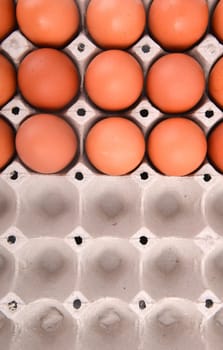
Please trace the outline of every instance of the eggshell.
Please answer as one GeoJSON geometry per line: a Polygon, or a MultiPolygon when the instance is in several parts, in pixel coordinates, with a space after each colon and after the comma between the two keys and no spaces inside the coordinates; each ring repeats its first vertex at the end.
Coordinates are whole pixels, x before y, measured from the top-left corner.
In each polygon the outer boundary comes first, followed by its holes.
{"type": "Polygon", "coordinates": [[[15,9],[15,2],[12,0],[1,0],[0,3],[0,41],[4,39],[15,27],[16,22],[15,9]]]}
{"type": "Polygon", "coordinates": [[[13,96],[15,94],[16,90],[16,71],[12,63],[4,56],[0,54],[0,107],[7,103],[13,96]]]}
{"type": "Polygon", "coordinates": [[[223,172],[223,122],[222,122],[216,126],[211,132],[208,138],[208,156],[210,160],[217,169],[221,172],[223,172]]]}
{"type": "Polygon", "coordinates": [[[223,1],[221,0],[217,2],[217,5],[214,10],[211,21],[213,31],[216,37],[222,42],[223,40],[223,24],[222,26],[223,20],[223,1]]]}
{"type": "Polygon", "coordinates": [[[15,144],[14,140],[15,138],[15,134],[13,129],[10,124],[0,117],[0,169],[4,168],[10,161],[12,158],[15,152],[15,144]]]}
{"type": "Polygon", "coordinates": [[[78,93],[80,83],[78,71],[75,65],[67,55],[57,50],[50,48],[43,48],[31,52],[24,58],[19,67],[18,72],[18,82],[20,90],[24,98],[33,106],[41,109],[52,110],[57,110],[62,108],[72,101],[72,100],[78,93]]]}
{"type": "Polygon", "coordinates": [[[197,42],[204,34],[207,28],[209,16],[208,5],[206,0],[153,0],[148,13],[148,19],[149,29],[155,40],[161,44],[165,49],[172,50],[184,50],[189,48],[197,42]]]}
{"type": "Polygon", "coordinates": [[[97,55],[90,63],[87,68],[85,75],[85,88],[88,95],[95,104],[102,109],[114,111],[121,110],[130,107],[139,97],[142,91],[143,85],[143,72],[141,66],[135,58],[128,53],[120,50],[107,50],[97,55]]]}
{"type": "Polygon", "coordinates": [[[160,58],[149,68],[146,84],[146,88],[148,97],[154,105],[162,111],[169,114],[176,113],[182,113],[187,111],[194,107],[198,103],[205,91],[205,76],[202,67],[195,59],[188,55],[180,53],[166,54],[160,58]]]}
{"type": "Polygon", "coordinates": [[[123,175],[128,173],[136,168],[142,160],[145,152],[145,143],[142,131],[131,121],[125,118],[119,117],[108,117],[108,118],[101,120],[94,125],[87,135],[85,147],[87,155],[91,163],[100,171],[109,175],[123,175]]]}
{"type": "Polygon", "coordinates": [[[127,0],[123,1],[117,0],[91,0],[88,5],[86,15],[86,23],[88,31],[91,36],[99,46],[106,48],[125,48],[131,46],[140,37],[143,32],[145,27],[146,17],[144,6],[142,0],[127,0]]]}
{"type": "Polygon", "coordinates": [[[154,127],[149,135],[147,145],[147,150],[149,158],[153,165],[162,173],[171,176],[182,176],[187,175],[193,172],[201,165],[205,158],[207,149],[207,144],[205,135],[202,129],[194,122],[186,118],[174,117],[162,121],[154,127]]]}
{"type": "Polygon", "coordinates": [[[72,127],[63,119],[55,115],[49,114],[37,114],[30,117],[21,124],[17,132],[16,139],[16,148],[18,155],[24,164],[31,169],[37,172],[48,174],[58,172],[65,168],[74,158],[77,152],[77,137],[72,127]]]}
{"type": "Polygon", "coordinates": [[[18,0],[16,11],[17,19],[20,29],[29,40],[39,46],[45,46],[58,47],[64,45],[71,40],[78,30],[80,19],[78,8],[74,0],[18,0]]]}
{"type": "Polygon", "coordinates": [[[219,107],[223,108],[223,57],[221,57],[213,67],[209,75],[208,86],[209,93],[211,97],[214,101],[219,107]]]}

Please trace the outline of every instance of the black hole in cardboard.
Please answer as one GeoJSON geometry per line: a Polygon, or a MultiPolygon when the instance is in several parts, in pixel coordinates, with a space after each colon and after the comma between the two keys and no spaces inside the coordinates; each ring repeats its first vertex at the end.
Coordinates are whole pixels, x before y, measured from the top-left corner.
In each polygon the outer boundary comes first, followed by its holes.
{"type": "Polygon", "coordinates": [[[74,238],[75,242],[77,245],[81,245],[83,241],[82,237],[80,236],[75,236],[74,238]]]}
{"type": "Polygon", "coordinates": [[[146,44],[142,46],[142,51],[145,53],[149,53],[150,51],[150,46],[147,44],[146,44]]]}
{"type": "Polygon", "coordinates": [[[205,303],[205,307],[207,308],[211,308],[212,307],[214,303],[212,299],[206,299],[205,303]]]}
{"type": "Polygon", "coordinates": [[[7,242],[10,244],[15,244],[16,240],[16,236],[14,235],[9,235],[7,239],[7,242]]]}
{"type": "Polygon", "coordinates": [[[80,309],[81,305],[81,300],[79,299],[75,299],[73,302],[73,308],[78,309],[80,309]]]}
{"type": "Polygon", "coordinates": [[[149,176],[147,172],[142,172],[140,175],[140,176],[142,180],[146,180],[150,177],[149,176]]]}
{"type": "Polygon", "coordinates": [[[83,52],[85,49],[85,44],[83,43],[79,43],[78,46],[78,50],[79,52],[83,52]]]}
{"type": "Polygon", "coordinates": [[[10,179],[15,180],[18,178],[18,172],[16,171],[12,171],[10,175],[10,179]]]}
{"type": "Polygon", "coordinates": [[[139,303],[139,308],[142,310],[146,308],[146,304],[144,300],[140,300],[139,303]]]}
{"type": "Polygon", "coordinates": [[[16,301],[12,300],[14,301],[10,301],[8,304],[8,306],[9,310],[14,311],[16,310],[18,305],[16,301]]]}
{"type": "Polygon", "coordinates": [[[203,179],[205,182],[209,182],[212,178],[210,174],[204,174],[203,179]]]}
{"type": "Polygon", "coordinates": [[[20,110],[20,108],[16,106],[11,109],[12,114],[17,115],[19,114],[20,110]]]}
{"type": "Polygon", "coordinates": [[[143,245],[146,245],[148,242],[148,238],[146,236],[142,236],[139,238],[139,242],[143,245]]]}
{"type": "Polygon", "coordinates": [[[146,117],[149,115],[149,111],[147,109],[143,109],[139,111],[141,112],[140,113],[141,117],[145,118],[146,117]]]}
{"type": "Polygon", "coordinates": [[[87,111],[83,108],[79,108],[77,111],[78,116],[85,116],[86,112],[87,111]]]}
{"type": "Polygon", "coordinates": [[[212,110],[209,110],[205,111],[205,116],[206,118],[210,118],[214,116],[214,111],[212,110]]]}
{"type": "Polygon", "coordinates": [[[84,177],[82,173],[81,172],[77,172],[75,175],[75,179],[80,181],[84,179],[84,177]]]}

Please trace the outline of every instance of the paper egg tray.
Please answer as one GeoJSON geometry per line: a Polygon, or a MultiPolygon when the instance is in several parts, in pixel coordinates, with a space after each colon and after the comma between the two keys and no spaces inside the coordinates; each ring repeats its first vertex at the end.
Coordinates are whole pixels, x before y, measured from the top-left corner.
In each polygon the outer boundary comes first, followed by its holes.
{"type": "MultiPolygon", "coordinates": [[[[78,161],[63,174],[49,176],[36,174],[29,171],[16,159],[0,174],[0,350],[37,350],[41,349],[60,350],[145,350],[179,350],[198,349],[222,350],[223,330],[223,178],[207,161],[194,175],[180,178],[163,176],[154,171],[146,158],[137,170],[127,176],[115,177],[101,175],[92,168],[84,153],[84,140],[91,126],[102,117],[112,115],[99,110],[88,100],[83,88],[84,72],[89,62],[100,50],[90,39],[84,27],[84,15],[87,3],[79,0],[79,6],[82,17],[82,27],[78,36],[64,49],[79,67],[82,82],[80,95],[74,103],[60,114],[72,124],[79,136],[80,147],[78,161]]],[[[140,126],[146,137],[154,124],[162,117],[162,113],[151,105],[144,93],[136,105],[122,115],[127,116],[140,126]]],[[[223,53],[223,47],[212,34],[207,34],[199,44],[188,52],[201,63],[207,76],[212,65],[223,53]]],[[[197,122],[206,133],[222,118],[222,113],[206,95],[200,103],[188,116],[197,122]]],[[[139,61],[144,69],[145,75],[152,62],[165,52],[146,34],[129,50],[139,61]]],[[[19,31],[15,31],[1,43],[1,48],[17,65],[34,46],[19,31]]],[[[21,97],[19,93],[9,103],[2,108],[1,113],[17,128],[23,119],[36,112],[21,97]]],[[[210,8],[214,7],[215,1],[209,1],[210,8]]],[[[144,1],[147,11],[150,1],[144,1]]]]}

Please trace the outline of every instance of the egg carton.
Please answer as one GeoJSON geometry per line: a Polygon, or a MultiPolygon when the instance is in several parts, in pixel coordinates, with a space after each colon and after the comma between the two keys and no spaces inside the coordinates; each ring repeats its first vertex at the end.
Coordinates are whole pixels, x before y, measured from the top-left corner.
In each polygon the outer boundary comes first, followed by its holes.
{"type": "MultiPolygon", "coordinates": [[[[78,161],[61,174],[53,175],[36,174],[24,167],[16,157],[0,175],[0,350],[49,349],[53,350],[88,349],[122,350],[167,349],[222,349],[223,309],[223,177],[206,161],[193,175],[181,178],[164,176],[156,172],[146,158],[138,168],[129,175],[118,177],[101,175],[91,166],[84,152],[84,141],[89,130],[95,122],[105,116],[118,114],[101,111],[90,102],[84,91],[84,71],[93,57],[101,51],[89,37],[84,24],[84,17],[87,1],[78,1],[82,22],[79,34],[64,50],[79,67],[81,78],[81,89],[78,98],[67,108],[60,113],[74,128],[79,136],[79,150],[78,161]]],[[[139,125],[146,138],[153,125],[163,118],[163,114],[150,104],[144,92],[135,105],[119,115],[126,116],[139,125]]],[[[223,47],[213,35],[208,33],[197,45],[187,52],[201,63],[207,76],[214,63],[223,53],[223,47]]],[[[150,65],[166,52],[145,32],[139,41],[128,50],[141,63],[145,76],[150,65]]],[[[190,113],[184,114],[197,122],[207,134],[222,117],[222,111],[205,95],[202,100],[190,113]]],[[[1,43],[1,51],[12,58],[17,67],[26,54],[36,48],[16,29],[1,43]]],[[[0,113],[10,121],[16,129],[25,118],[39,111],[30,107],[18,92],[14,98],[1,109],[0,113]]],[[[209,0],[210,12],[217,1],[209,0]]],[[[147,11],[151,0],[144,0],[147,11]]]]}

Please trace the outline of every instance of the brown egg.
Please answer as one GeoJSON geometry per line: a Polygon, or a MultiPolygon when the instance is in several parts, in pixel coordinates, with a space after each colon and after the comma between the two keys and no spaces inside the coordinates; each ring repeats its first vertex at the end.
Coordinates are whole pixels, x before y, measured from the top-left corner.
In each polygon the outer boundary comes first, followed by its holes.
{"type": "Polygon", "coordinates": [[[33,51],[26,56],[21,63],[18,70],[18,82],[20,90],[24,98],[33,106],[41,109],[52,110],[57,110],[65,107],[78,93],[80,83],[78,71],[75,65],[67,55],[57,50],[49,48],[44,48],[33,51]]]}
{"type": "Polygon", "coordinates": [[[15,4],[14,0],[1,0],[0,3],[0,41],[4,39],[7,35],[11,33],[15,27],[16,22],[15,9],[15,4]]]}
{"type": "Polygon", "coordinates": [[[206,0],[153,0],[148,13],[148,21],[149,29],[155,40],[161,44],[165,49],[172,50],[184,50],[189,48],[197,42],[204,34],[207,28],[209,16],[208,4],[206,0]]]}
{"type": "Polygon", "coordinates": [[[210,133],[209,137],[208,138],[208,156],[210,160],[216,168],[218,170],[223,173],[223,122],[222,122],[216,126],[210,133]]]}
{"type": "Polygon", "coordinates": [[[0,54],[0,107],[7,103],[13,96],[15,94],[16,90],[16,71],[12,63],[4,56],[0,54]]]}
{"type": "Polygon", "coordinates": [[[64,45],[71,40],[78,30],[80,19],[78,8],[74,0],[18,0],[16,11],[17,19],[20,29],[28,39],[38,46],[44,46],[59,47],[64,45]]]}
{"type": "Polygon", "coordinates": [[[16,139],[16,148],[18,155],[24,164],[31,169],[37,172],[47,174],[59,172],[69,165],[74,158],[77,152],[77,138],[73,129],[64,119],[52,114],[37,114],[28,118],[21,124],[17,132],[16,139]]]}
{"type": "Polygon", "coordinates": [[[154,127],[149,135],[147,145],[147,150],[149,158],[154,166],[162,173],[169,176],[182,176],[187,175],[193,172],[201,165],[205,158],[207,149],[207,144],[205,135],[202,129],[193,121],[185,118],[173,117],[162,121],[154,127]]]}
{"type": "Polygon", "coordinates": [[[114,111],[121,110],[130,107],[139,97],[142,91],[143,85],[143,73],[140,65],[135,58],[128,53],[120,50],[108,50],[97,55],[90,63],[87,68],[85,75],[85,88],[88,95],[95,104],[102,109],[114,111]]]}
{"type": "Polygon", "coordinates": [[[15,152],[15,145],[14,138],[15,140],[15,135],[14,131],[12,127],[6,120],[1,117],[0,118],[0,169],[4,168],[10,161],[12,158],[15,152]]]}
{"type": "Polygon", "coordinates": [[[108,118],[101,120],[94,125],[87,135],[85,147],[88,158],[95,168],[104,173],[110,175],[123,175],[128,173],[135,169],[139,165],[143,158],[145,151],[145,143],[143,134],[139,127],[129,120],[121,117],[108,117],[108,118]]]}
{"type": "Polygon", "coordinates": [[[141,0],[124,0],[126,1],[114,0],[110,1],[106,0],[91,0],[88,5],[86,15],[86,23],[88,31],[91,36],[99,46],[106,48],[125,48],[130,46],[139,39],[144,30],[146,19],[145,11],[143,3],[141,0]]]}
{"type": "Polygon", "coordinates": [[[146,88],[148,97],[154,105],[162,111],[169,114],[176,113],[182,113],[188,111],[196,105],[204,94],[205,86],[205,76],[202,67],[195,59],[188,55],[180,53],[174,53],[160,57],[149,69],[146,84],[146,88]]]}
{"type": "Polygon", "coordinates": [[[223,57],[221,57],[214,66],[211,71],[209,75],[208,87],[209,93],[212,98],[217,105],[222,108],[223,108],[223,57]]]}
{"type": "Polygon", "coordinates": [[[211,23],[212,23],[212,28],[214,33],[218,39],[222,42],[223,40],[223,24],[222,26],[223,20],[223,1],[221,0],[217,2],[217,5],[214,10],[211,23]]]}

